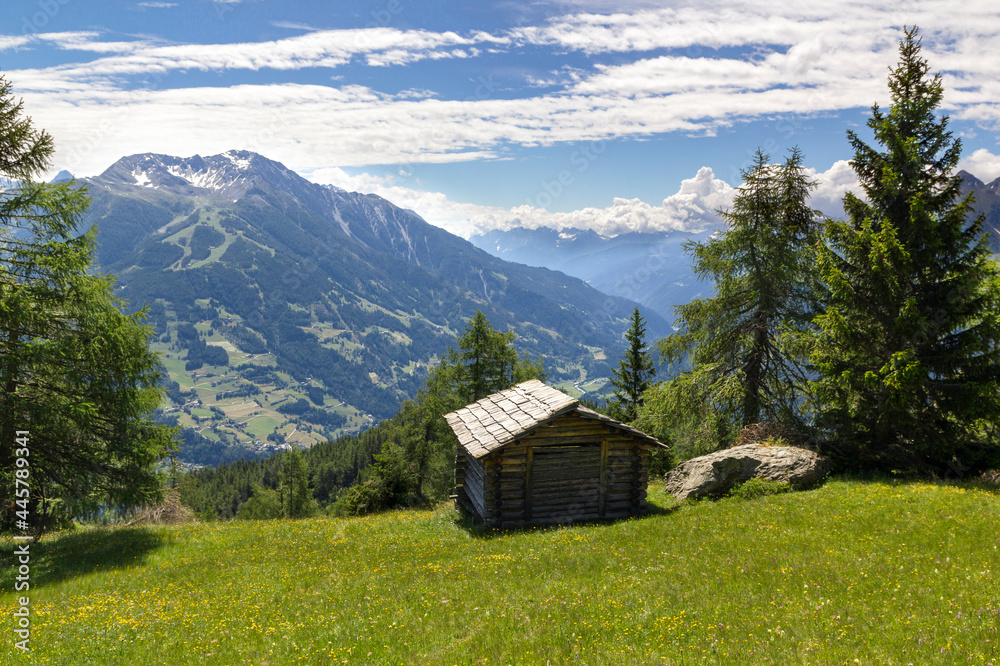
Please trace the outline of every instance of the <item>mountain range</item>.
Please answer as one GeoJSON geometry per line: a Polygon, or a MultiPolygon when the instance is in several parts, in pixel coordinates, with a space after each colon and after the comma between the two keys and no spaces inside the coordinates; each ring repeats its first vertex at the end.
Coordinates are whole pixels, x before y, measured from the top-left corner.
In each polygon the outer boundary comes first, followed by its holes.
{"type": "Polygon", "coordinates": [[[714,228],[698,233],[672,231],[661,233],[626,233],[611,237],[602,236],[593,231],[568,228],[559,231],[545,227],[529,229],[519,227],[507,230],[494,230],[471,237],[470,242],[495,256],[508,260],[557,270],[581,279],[604,293],[634,300],[656,312],[667,321],[673,321],[673,307],[712,294],[712,284],[700,280],[691,269],[689,257],[683,251],[683,243],[704,241],[719,230],[714,228]]]}
{"type": "Polygon", "coordinates": [[[957,173],[962,180],[962,191],[963,195],[971,192],[974,196],[973,210],[976,215],[982,215],[984,219],[983,228],[987,234],[991,252],[995,255],[1000,254],[1000,177],[989,183],[983,182],[973,175],[963,170],[957,173]]]}
{"type": "MultiPolygon", "coordinates": [[[[277,162],[248,151],[230,151],[216,156],[182,158],[148,153],[122,158],[98,177],[83,179],[93,200],[84,224],[96,224],[99,267],[118,276],[118,294],[134,308],[147,306],[156,337],[153,347],[163,358],[171,401],[160,418],[185,427],[183,461],[210,464],[252,449],[312,443],[357,430],[394,413],[403,400],[414,395],[427,373],[477,309],[483,311],[496,329],[516,331],[516,346],[529,357],[543,356],[551,382],[584,391],[602,387],[620,350],[634,301],[603,294],[583,281],[552,270],[512,263],[495,257],[379,197],[313,184],[277,162]]],[[[669,323],[654,311],[643,307],[651,339],[669,334],[669,323]]]]}
{"type": "MultiPolygon", "coordinates": [[[[687,303],[693,299],[712,296],[712,283],[699,280],[690,267],[690,256],[684,252],[684,242],[703,242],[722,227],[711,227],[698,234],[674,230],[661,233],[626,233],[611,237],[599,235],[592,230],[514,227],[506,230],[497,229],[470,237],[470,241],[483,250],[501,258],[534,266],[543,266],[581,279],[604,293],[635,300],[656,312],[668,322],[674,319],[674,306],[687,303]]],[[[1000,254],[1000,178],[987,184],[965,171],[959,171],[963,195],[971,191],[975,195],[974,214],[983,214],[991,253],[1000,254]]]]}

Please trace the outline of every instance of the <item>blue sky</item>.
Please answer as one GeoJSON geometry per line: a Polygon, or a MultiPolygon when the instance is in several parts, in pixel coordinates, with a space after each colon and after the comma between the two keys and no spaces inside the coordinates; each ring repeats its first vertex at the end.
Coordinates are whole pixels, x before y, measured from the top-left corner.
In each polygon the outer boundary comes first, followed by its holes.
{"type": "Polygon", "coordinates": [[[53,133],[58,148],[53,172],[65,168],[80,176],[96,175],[125,154],[156,152],[184,156],[247,148],[279,161],[312,180],[381,195],[458,234],[514,225],[593,228],[603,233],[699,228],[729,203],[752,152],[762,146],[776,161],[797,144],[819,183],[813,205],[834,214],[841,193],[855,186],[845,131],[852,128],[864,135],[871,104],[888,104],[886,78],[904,25],[921,25],[925,57],[945,77],[945,110],[964,145],[962,166],[987,182],[1000,177],[1000,76],[1000,16],[993,1],[907,0],[886,6],[869,0],[818,3],[772,0],[745,5],[718,0],[663,2],[593,0],[469,3],[448,0],[348,2],[257,0],[8,0],[0,40],[0,68],[38,124],[53,133]]]}

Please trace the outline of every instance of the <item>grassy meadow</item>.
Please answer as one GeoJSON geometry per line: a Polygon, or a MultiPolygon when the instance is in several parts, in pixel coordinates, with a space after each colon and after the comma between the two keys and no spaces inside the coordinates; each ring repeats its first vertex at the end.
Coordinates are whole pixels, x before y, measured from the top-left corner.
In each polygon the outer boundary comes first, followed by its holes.
{"type": "MultiPolygon", "coordinates": [[[[31,547],[32,662],[43,664],[770,664],[1000,664],[1000,494],[943,484],[833,481],[816,490],[745,500],[674,504],[658,486],[651,489],[652,515],[615,523],[507,531],[469,529],[447,505],[432,511],[402,511],[355,519],[320,518],[298,521],[204,523],[185,526],[85,529],[50,535],[31,547]]],[[[7,566],[0,599],[10,628],[14,609],[13,568],[7,566]]],[[[30,659],[14,650],[9,629],[1,661],[16,664],[30,659]]]]}

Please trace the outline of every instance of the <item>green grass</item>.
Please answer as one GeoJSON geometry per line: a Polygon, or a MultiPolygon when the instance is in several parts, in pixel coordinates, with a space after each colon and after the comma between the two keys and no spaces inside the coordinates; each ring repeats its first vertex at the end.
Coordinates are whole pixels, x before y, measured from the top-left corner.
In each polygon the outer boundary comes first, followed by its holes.
{"type": "Polygon", "coordinates": [[[263,439],[278,428],[281,423],[276,419],[267,415],[259,415],[254,417],[249,417],[250,419],[246,426],[246,432],[259,439],[263,439]]]}
{"type": "MultiPolygon", "coordinates": [[[[511,531],[477,531],[460,524],[452,509],[396,512],[366,518],[208,524],[178,527],[83,530],[51,536],[32,546],[32,655],[36,663],[71,664],[326,664],[990,664],[1000,653],[1000,497],[988,492],[945,485],[834,481],[816,490],[742,500],[734,498],[673,506],[656,487],[652,516],[614,523],[511,531]]],[[[0,603],[8,620],[13,612],[12,568],[7,568],[0,603]]],[[[18,656],[7,649],[4,658],[12,664],[18,656]]]]}

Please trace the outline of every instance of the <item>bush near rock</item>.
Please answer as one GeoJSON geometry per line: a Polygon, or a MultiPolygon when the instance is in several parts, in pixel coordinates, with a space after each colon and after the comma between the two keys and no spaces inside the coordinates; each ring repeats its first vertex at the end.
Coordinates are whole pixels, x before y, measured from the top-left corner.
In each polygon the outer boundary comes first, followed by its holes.
{"type": "Polygon", "coordinates": [[[756,478],[786,482],[798,487],[808,486],[818,482],[831,470],[831,462],[826,458],[812,451],[796,447],[759,444],[745,444],[689,460],[680,464],[665,476],[667,492],[680,500],[690,498],[722,496],[737,484],[756,478]]]}

